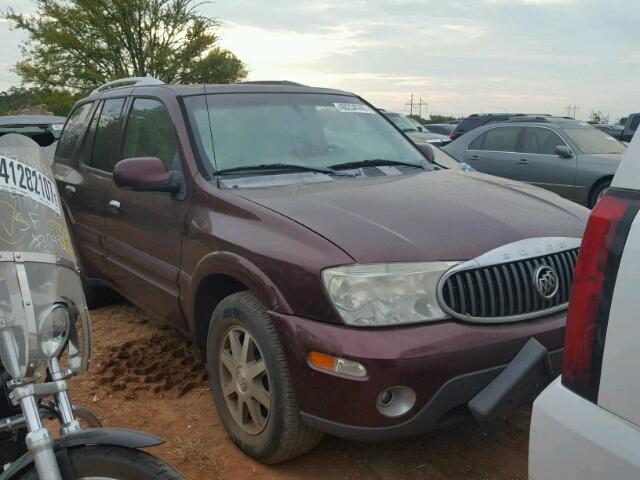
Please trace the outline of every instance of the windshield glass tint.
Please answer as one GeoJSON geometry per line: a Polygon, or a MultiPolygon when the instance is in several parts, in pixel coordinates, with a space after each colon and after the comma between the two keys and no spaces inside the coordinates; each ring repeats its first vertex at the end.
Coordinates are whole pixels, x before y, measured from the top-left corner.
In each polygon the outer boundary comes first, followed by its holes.
{"type": "Polygon", "coordinates": [[[586,128],[563,128],[563,132],[575,143],[579,150],[586,154],[620,154],[626,152],[626,147],[621,143],[612,137],[594,128],[586,128]]]}
{"type": "Polygon", "coordinates": [[[185,101],[198,146],[202,153],[202,158],[216,170],[261,164],[288,164],[322,168],[341,163],[377,159],[392,160],[423,165],[424,160],[419,152],[398,132],[389,125],[377,112],[350,96],[309,94],[265,94],[221,94],[208,96],[205,104],[204,97],[187,97],[185,101]]]}

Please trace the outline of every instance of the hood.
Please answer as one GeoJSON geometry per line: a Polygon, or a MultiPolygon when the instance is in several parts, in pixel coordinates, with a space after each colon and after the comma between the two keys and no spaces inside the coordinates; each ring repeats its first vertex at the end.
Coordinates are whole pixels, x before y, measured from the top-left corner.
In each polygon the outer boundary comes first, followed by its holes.
{"type": "Polygon", "coordinates": [[[429,132],[414,132],[410,131],[405,133],[412,141],[420,143],[424,143],[429,141],[438,140],[444,140],[449,141],[450,139],[446,136],[429,132]]]}
{"type": "Polygon", "coordinates": [[[314,231],[339,247],[359,263],[431,260],[468,260],[499,246],[527,238],[553,236],[582,237],[589,210],[549,192],[517,182],[477,173],[443,170],[415,174],[364,179],[338,179],[328,182],[253,189],[234,189],[233,193],[273,210],[314,231]]]}
{"type": "Polygon", "coordinates": [[[600,161],[609,162],[613,165],[617,165],[622,159],[624,154],[581,154],[580,157],[587,160],[596,162],[600,161]]]}

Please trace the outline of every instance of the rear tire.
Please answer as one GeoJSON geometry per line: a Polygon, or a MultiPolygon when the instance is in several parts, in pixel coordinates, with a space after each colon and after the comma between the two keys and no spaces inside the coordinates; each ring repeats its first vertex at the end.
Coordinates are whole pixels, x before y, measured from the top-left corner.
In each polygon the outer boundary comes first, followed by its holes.
{"type": "MultiPolygon", "coordinates": [[[[115,480],[185,480],[184,476],[163,461],[149,454],[139,450],[112,446],[86,446],[73,448],[68,451],[70,460],[73,467],[76,479],[80,480],[90,478],[101,478],[115,480]]],[[[38,480],[38,475],[34,464],[27,472],[20,476],[20,480],[38,480]]]]}
{"type": "Polygon", "coordinates": [[[212,314],[207,341],[207,367],[217,410],[228,435],[245,454],[262,463],[275,464],[303,454],[312,449],[319,443],[323,434],[308,427],[302,421],[284,353],[277,334],[264,305],[251,293],[246,291],[233,294],[221,301],[212,314]],[[241,351],[240,355],[235,354],[231,345],[233,340],[236,352],[241,351]],[[263,400],[265,392],[269,398],[268,402],[263,400]]]}
{"type": "Polygon", "coordinates": [[[606,192],[609,188],[611,184],[611,179],[606,179],[597,184],[594,188],[589,200],[589,208],[594,208],[600,199],[606,192]]]}
{"type": "Polygon", "coordinates": [[[107,287],[101,286],[91,286],[88,280],[82,275],[81,280],[84,293],[88,308],[92,309],[109,306],[114,303],[115,299],[114,292],[107,287]]]}

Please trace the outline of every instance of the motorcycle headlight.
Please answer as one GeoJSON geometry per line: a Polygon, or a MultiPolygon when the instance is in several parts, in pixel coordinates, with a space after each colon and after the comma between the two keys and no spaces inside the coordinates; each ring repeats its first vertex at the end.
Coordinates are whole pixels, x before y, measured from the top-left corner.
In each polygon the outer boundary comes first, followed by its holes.
{"type": "Polygon", "coordinates": [[[38,332],[38,338],[42,352],[48,359],[59,355],[65,345],[69,334],[70,326],[70,320],[68,311],[65,305],[61,304],[54,304],[45,310],[39,315],[38,332]]]}
{"type": "Polygon", "coordinates": [[[372,327],[424,322],[444,319],[449,317],[440,309],[437,299],[437,284],[444,273],[460,262],[417,262],[415,263],[400,263],[344,266],[326,269],[321,273],[327,293],[345,323],[355,326],[372,327]]]}

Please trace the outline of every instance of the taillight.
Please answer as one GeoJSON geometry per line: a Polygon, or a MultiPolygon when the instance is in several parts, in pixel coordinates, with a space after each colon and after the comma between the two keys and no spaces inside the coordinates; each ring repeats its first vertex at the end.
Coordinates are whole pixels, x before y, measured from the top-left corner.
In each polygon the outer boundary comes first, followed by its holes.
{"type": "Polygon", "coordinates": [[[638,210],[639,202],[630,198],[628,194],[611,190],[600,200],[590,216],[582,243],[575,271],[567,319],[562,379],[564,385],[576,393],[594,402],[597,400],[605,339],[611,301],[619,264],[631,223],[638,210]]]}
{"type": "Polygon", "coordinates": [[[454,131],[452,131],[449,135],[449,137],[452,141],[456,139],[458,136],[458,134],[454,131]]]}

